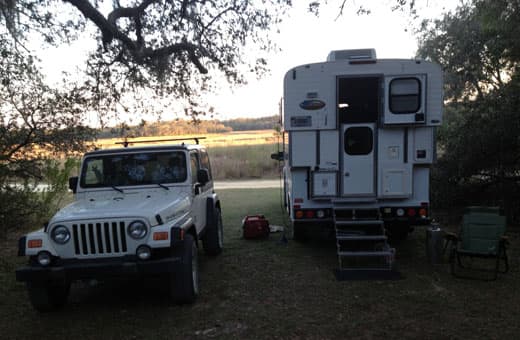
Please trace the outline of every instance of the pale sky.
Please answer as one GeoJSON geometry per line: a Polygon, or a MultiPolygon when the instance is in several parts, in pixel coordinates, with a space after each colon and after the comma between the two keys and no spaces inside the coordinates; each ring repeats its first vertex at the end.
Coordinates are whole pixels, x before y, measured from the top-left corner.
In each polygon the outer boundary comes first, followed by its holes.
{"type": "MultiPolygon", "coordinates": [[[[224,119],[242,117],[259,117],[277,114],[279,101],[282,96],[284,74],[294,66],[325,61],[327,55],[332,50],[367,48],[376,48],[377,58],[413,58],[417,49],[417,41],[413,34],[408,15],[399,11],[391,11],[387,1],[387,5],[373,8],[371,15],[355,15],[355,6],[345,10],[343,16],[337,18],[338,9],[333,1],[329,1],[329,5],[321,9],[321,15],[317,17],[307,11],[308,1],[296,1],[281,26],[279,35],[273,31],[272,38],[283,51],[269,55],[268,60],[271,72],[259,81],[253,75],[247,85],[231,88],[224,83],[218,93],[206,97],[207,103],[215,108],[217,119],[224,119]]],[[[43,54],[43,68],[51,80],[59,79],[60,70],[72,71],[85,60],[85,48],[94,48],[95,42],[91,38],[87,42],[79,41],[70,46],[65,46],[58,49],[46,49],[43,54]]],[[[445,0],[431,1],[426,0],[418,2],[420,17],[439,17],[444,10],[453,10],[460,1],[456,0],[445,0]]],[[[175,119],[177,115],[163,115],[162,120],[175,119]]]]}

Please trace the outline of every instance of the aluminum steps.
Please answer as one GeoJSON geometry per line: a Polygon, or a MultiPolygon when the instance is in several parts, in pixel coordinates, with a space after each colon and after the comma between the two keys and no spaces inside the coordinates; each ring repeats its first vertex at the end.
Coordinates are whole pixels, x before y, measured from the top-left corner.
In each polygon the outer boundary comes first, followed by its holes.
{"type": "Polygon", "coordinates": [[[395,267],[395,249],[389,246],[383,223],[378,209],[356,209],[338,204],[333,207],[333,217],[336,240],[338,260],[339,264],[338,271],[340,275],[344,274],[364,272],[379,273],[392,272],[395,267]]]}

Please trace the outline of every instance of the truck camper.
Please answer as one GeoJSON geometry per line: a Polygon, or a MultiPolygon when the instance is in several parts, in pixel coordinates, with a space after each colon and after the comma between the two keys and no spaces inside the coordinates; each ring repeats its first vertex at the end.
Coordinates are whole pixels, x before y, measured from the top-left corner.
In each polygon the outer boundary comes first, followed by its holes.
{"type": "Polygon", "coordinates": [[[361,261],[352,258],[370,258],[375,267],[382,263],[384,268],[392,266],[394,250],[387,243],[387,236],[402,240],[417,225],[430,224],[429,185],[430,168],[435,160],[435,127],[441,125],[443,100],[441,67],[433,63],[416,59],[377,59],[375,49],[332,51],[325,62],[297,66],[287,72],[284,79],[283,122],[284,138],[283,167],[285,203],[292,223],[295,239],[307,238],[311,230],[330,228],[335,230],[341,267],[349,267],[361,261]]]}

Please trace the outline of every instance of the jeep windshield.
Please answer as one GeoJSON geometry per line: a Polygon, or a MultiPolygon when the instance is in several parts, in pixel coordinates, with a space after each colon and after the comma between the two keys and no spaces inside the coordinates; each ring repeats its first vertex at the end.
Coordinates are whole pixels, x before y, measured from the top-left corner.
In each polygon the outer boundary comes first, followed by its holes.
{"type": "Polygon", "coordinates": [[[92,156],[85,158],[82,168],[80,182],[80,186],[84,188],[91,188],[110,187],[118,190],[118,186],[161,185],[169,183],[181,183],[186,181],[187,177],[187,166],[185,153],[181,151],[170,151],[168,152],[143,152],[92,156]]]}

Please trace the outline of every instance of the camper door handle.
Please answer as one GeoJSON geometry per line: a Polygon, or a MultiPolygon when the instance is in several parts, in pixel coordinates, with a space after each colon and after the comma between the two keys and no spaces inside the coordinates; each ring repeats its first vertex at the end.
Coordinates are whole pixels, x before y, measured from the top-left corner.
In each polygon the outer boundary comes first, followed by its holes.
{"type": "Polygon", "coordinates": [[[345,172],[345,177],[349,177],[350,175],[350,173],[349,172],[345,172]]]}

